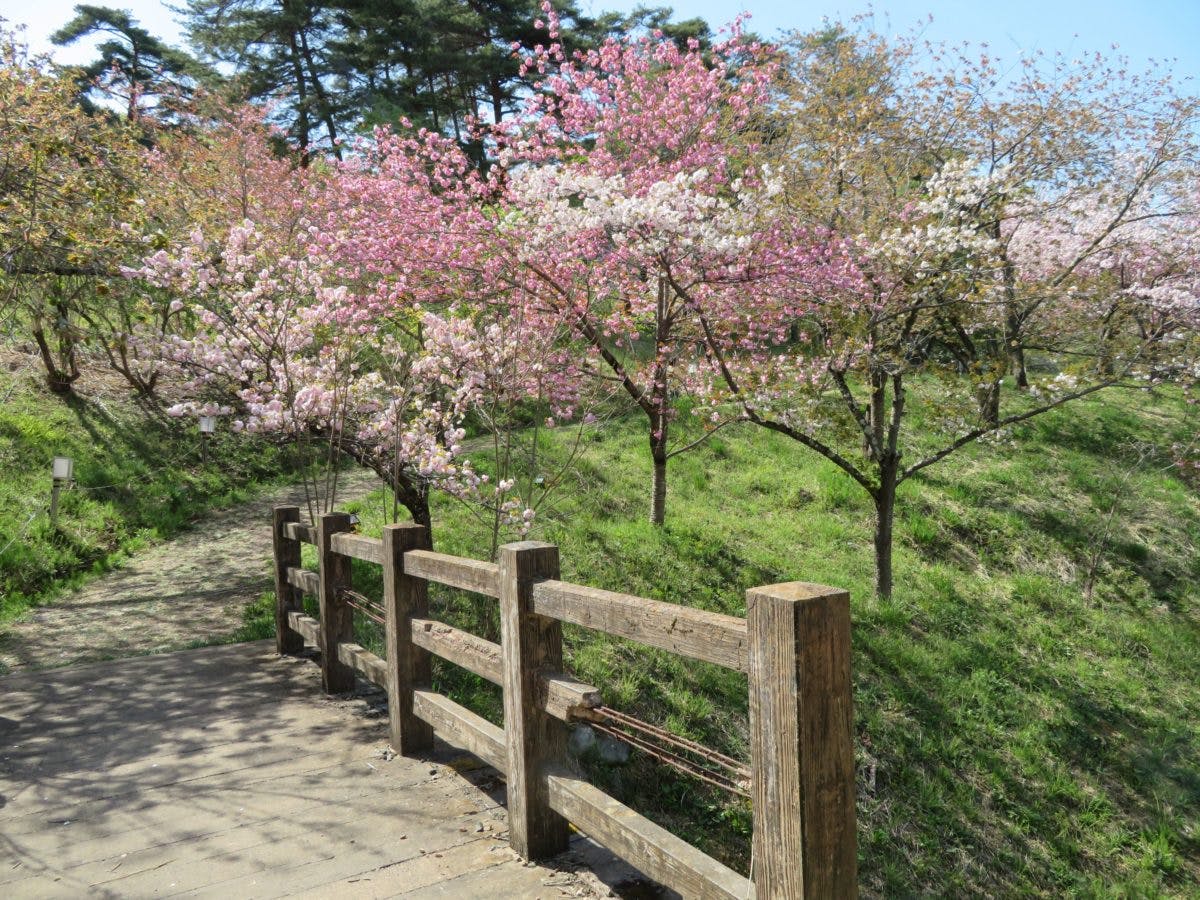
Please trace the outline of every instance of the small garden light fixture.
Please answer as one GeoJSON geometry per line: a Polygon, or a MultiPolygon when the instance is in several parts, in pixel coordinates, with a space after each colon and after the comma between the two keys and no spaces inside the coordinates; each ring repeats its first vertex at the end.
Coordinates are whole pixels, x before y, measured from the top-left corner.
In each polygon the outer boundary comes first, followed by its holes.
{"type": "Polygon", "coordinates": [[[64,456],[57,456],[53,458],[52,471],[53,482],[49,514],[52,526],[56,526],[60,491],[64,485],[69,484],[73,476],[73,458],[64,456]]]}
{"type": "Polygon", "coordinates": [[[210,435],[214,433],[216,428],[216,416],[212,415],[200,415],[198,421],[201,438],[201,446],[202,464],[207,465],[207,443],[210,435]]]}
{"type": "Polygon", "coordinates": [[[53,460],[52,473],[53,471],[53,479],[57,482],[61,481],[68,482],[72,479],[73,473],[73,460],[71,457],[57,456],[53,460]]]}

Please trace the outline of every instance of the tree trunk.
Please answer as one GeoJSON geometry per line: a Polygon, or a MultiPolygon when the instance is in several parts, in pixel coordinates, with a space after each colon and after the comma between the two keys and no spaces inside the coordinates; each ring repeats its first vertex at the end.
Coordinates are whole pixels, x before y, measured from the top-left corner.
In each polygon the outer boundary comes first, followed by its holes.
{"type": "MultiPolygon", "coordinates": [[[[309,117],[307,87],[297,36],[294,30],[288,32],[287,39],[293,78],[296,82],[297,96],[297,112],[296,135],[301,151],[301,164],[306,167],[310,161],[309,142],[311,128],[309,117]]],[[[286,2],[284,8],[285,12],[292,13],[286,2]]]]}
{"type": "Polygon", "coordinates": [[[338,134],[333,117],[332,106],[330,99],[320,79],[320,75],[317,71],[313,55],[307,40],[307,27],[311,27],[311,15],[309,15],[306,27],[299,30],[300,50],[308,70],[310,82],[319,107],[317,112],[326,127],[332,151],[338,159],[342,159],[342,151],[338,141],[338,134]]]}
{"type": "Polygon", "coordinates": [[[63,361],[61,366],[56,362],[54,353],[43,328],[39,325],[33,329],[33,335],[46,370],[46,381],[48,389],[55,394],[70,394],[73,390],[73,384],[80,376],[74,354],[73,342],[60,331],[58,339],[60,357],[63,361]]]}
{"type": "Polygon", "coordinates": [[[876,571],[876,595],[881,598],[891,598],[893,591],[893,579],[892,562],[894,517],[899,459],[892,454],[879,465],[880,485],[874,497],[876,513],[874,544],[876,571]]]}
{"type": "MultiPolygon", "coordinates": [[[[1022,329],[1022,319],[1017,303],[1016,276],[1016,267],[1006,255],[1003,270],[1007,310],[1005,325],[1005,342],[1008,353],[1010,370],[1015,376],[1017,386],[1023,389],[1029,387],[1025,362],[1022,329]]],[[[1000,224],[998,220],[994,225],[992,235],[998,242],[1001,238],[1000,224]]]]}
{"type": "MultiPolygon", "coordinates": [[[[868,411],[869,424],[874,437],[874,446],[882,448],[884,441],[887,412],[886,393],[887,377],[885,373],[873,372],[870,377],[872,387],[868,411]]],[[[863,440],[863,454],[872,460],[875,455],[870,438],[864,433],[863,440]]]]}
{"type": "Polygon", "coordinates": [[[382,476],[390,482],[395,496],[400,503],[410,514],[414,523],[423,526],[432,536],[432,521],[429,500],[428,488],[413,484],[402,473],[397,480],[391,477],[391,472],[382,476]]]}
{"type": "Polygon", "coordinates": [[[1024,349],[1019,343],[1014,343],[1010,348],[1010,362],[1012,370],[1015,376],[1016,384],[1019,388],[1024,389],[1029,387],[1024,349]]]}
{"type": "Polygon", "coordinates": [[[990,427],[995,427],[1000,420],[1000,394],[1001,384],[999,380],[983,382],[976,387],[976,397],[980,418],[984,424],[990,427]]]}
{"type": "Polygon", "coordinates": [[[665,506],[667,490],[667,426],[665,418],[660,419],[657,427],[651,432],[650,441],[653,466],[652,498],[650,521],[652,525],[661,526],[665,523],[665,506]]]}

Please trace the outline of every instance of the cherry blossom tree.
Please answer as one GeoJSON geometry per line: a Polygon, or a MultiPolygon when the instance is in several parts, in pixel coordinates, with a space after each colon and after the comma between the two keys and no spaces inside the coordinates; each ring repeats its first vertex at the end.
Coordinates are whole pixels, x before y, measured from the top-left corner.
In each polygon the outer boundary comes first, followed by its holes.
{"type": "Polygon", "coordinates": [[[277,434],[295,443],[308,461],[317,453],[324,465],[311,474],[310,513],[336,503],[338,463],[344,453],[379,474],[417,523],[430,527],[429,492],[432,483],[460,492],[476,486],[470,469],[455,465],[469,393],[461,386],[443,385],[428,355],[422,355],[336,278],[337,265],[314,244],[310,231],[300,229],[291,247],[247,221],[231,230],[216,248],[198,229],[186,247],[157,251],[133,275],[180,296],[170,305],[174,314],[192,321],[165,339],[161,355],[176,366],[186,400],[171,408],[173,414],[219,413],[233,416],[235,430],[277,434]]]}
{"type": "Polygon", "coordinates": [[[669,459],[702,443],[713,427],[672,440],[677,427],[676,400],[687,392],[703,335],[695,310],[729,308],[760,281],[785,278],[785,270],[808,262],[797,242],[781,242],[757,212],[774,187],[769,171],[749,161],[773,69],[762,47],[742,40],[737,32],[705,54],[695,40],[682,47],[661,36],[607,40],[600,48],[567,57],[557,43],[558,18],[546,3],[548,45],[522,51],[526,70],[542,76],[524,113],[495,131],[499,152],[491,177],[503,185],[504,212],[497,229],[504,258],[512,262],[503,274],[530,321],[542,316],[567,321],[583,349],[583,370],[618,385],[646,418],[652,467],[650,521],[664,523],[669,459]]]}
{"type": "Polygon", "coordinates": [[[1092,240],[1137,221],[1179,174],[1195,164],[1198,104],[1162,71],[1133,72],[1121,57],[1089,54],[1074,58],[1036,53],[1001,62],[986,46],[945,48],[910,36],[884,37],[872,31],[868,18],[793,38],[783,71],[779,125],[785,136],[774,144],[784,172],[789,205],[808,219],[871,242],[893,226],[926,182],[954,160],[973,159],[979,173],[997,177],[961,211],[974,217],[977,227],[999,242],[997,259],[1006,308],[1003,320],[950,345],[960,370],[975,383],[980,419],[994,424],[1000,416],[1003,378],[1011,372],[1016,387],[1029,386],[1023,350],[1057,345],[1060,315],[1054,304],[1095,248],[1082,242],[1075,257],[1054,256],[1054,272],[1044,266],[1035,278],[1021,276],[1008,244],[1042,230],[1060,230],[1063,221],[1091,209],[1092,240]],[[1108,218],[1101,223],[1093,215],[1102,209],[1108,218]]]}
{"type": "MultiPolygon", "coordinates": [[[[916,47],[903,43],[897,67],[882,38],[844,47],[844,33],[820,35],[814,60],[804,61],[805,80],[780,105],[802,123],[768,149],[785,183],[772,214],[837,231],[855,260],[859,280],[848,279],[797,317],[787,341],[756,339],[744,325],[744,345],[731,353],[728,340],[707,340],[714,404],[728,403],[753,423],[786,434],[833,462],[866,491],[874,503],[877,592],[892,593],[892,531],[898,485],[981,438],[1096,391],[1152,376],[1155,349],[1167,345],[1181,318],[1156,315],[1136,291],[1117,291],[1143,328],[1124,333],[1111,370],[1103,374],[1087,363],[1096,347],[1097,307],[1076,285],[1106,235],[1121,233],[1193,151],[1178,123],[1194,113],[1191,102],[1161,96],[1154,85],[1126,130],[1100,128],[1084,112],[1097,98],[1098,73],[1089,69],[1077,80],[1052,84],[1026,74],[1016,94],[1024,100],[1019,111],[999,100],[983,115],[975,96],[996,87],[982,76],[993,71],[986,58],[974,69],[931,76],[908,67],[916,47]],[[1109,216],[1071,255],[1023,260],[1016,244],[1023,230],[1098,193],[1109,216]],[[1032,390],[1007,416],[1000,411],[999,386],[1014,347],[1032,346],[1036,335],[1055,370],[1037,379],[1024,375],[1032,390]],[[945,442],[916,441],[907,428],[917,404],[945,442]],[[1000,109],[1013,133],[991,127],[1000,109]],[[1131,153],[1135,159],[1127,177],[1113,179],[1131,153]],[[810,66],[840,74],[837,80],[818,78],[810,66]],[[1156,97],[1162,101],[1158,117],[1144,120],[1156,97]],[[1060,133],[1075,138],[1070,146],[1053,143],[1060,133]]],[[[798,309],[765,293],[755,298],[754,316],[783,322],[798,309]]]]}

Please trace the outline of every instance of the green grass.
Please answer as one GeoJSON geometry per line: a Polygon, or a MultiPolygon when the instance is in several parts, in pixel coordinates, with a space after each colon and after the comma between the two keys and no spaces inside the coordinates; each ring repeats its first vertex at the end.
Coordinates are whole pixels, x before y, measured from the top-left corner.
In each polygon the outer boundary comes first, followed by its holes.
{"type": "MultiPolygon", "coordinates": [[[[573,484],[541,518],[535,536],[559,544],[565,579],[743,616],[745,590],[753,585],[799,579],[841,586],[852,591],[860,871],[864,893],[877,896],[1042,895],[1183,896],[1196,894],[1200,866],[1200,497],[1155,458],[1137,468],[1136,441],[1167,446],[1187,430],[1186,406],[1170,393],[1112,394],[1040,418],[1022,428],[1015,443],[969,449],[902,486],[897,525],[894,598],[884,601],[872,597],[871,508],[866,496],[839,470],[778,435],[748,429],[724,432],[701,450],[671,461],[667,527],[648,526],[649,460],[637,419],[588,435],[573,484]],[[1086,573],[1098,544],[1097,584],[1090,604],[1082,595],[1086,573]]],[[[606,701],[743,759],[747,751],[746,677],[568,627],[568,662],[579,677],[602,688],[606,701]]],[[[591,765],[591,776],[616,795],[743,872],[748,864],[749,808],[636,756],[628,766],[591,765]]],[[[434,508],[437,549],[478,558],[487,552],[488,537],[456,503],[439,497],[434,508]]],[[[494,602],[435,588],[432,599],[438,616],[486,635],[496,630],[494,602]]],[[[496,720],[500,709],[497,691],[447,664],[436,670],[437,687],[496,720]]],[[[367,533],[378,533],[385,498],[376,494],[355,504],[367,533]]],[[[379,591],[378,567],[355,563],[356,584],[366,593],[379,591]]],[[[566,434],[547,438],[547,453],[564,453],[566,434]]],[[[367,622],[358,635],[368,645],[377,640],[367,622]]]]}
{"type": "Polygon", "coordinates": [[[49,394],[30,378],[1,374],[0,383],[0,509],[0,621],[8,619],[95,574],[109,569],[143,544],[175,534],[206,509],[239,501],[257,484],[280,478],[282,456],[265,442],[218,434],[210,444],[208,463],[203,465],[195,427],[153,413],[129,401],[91,396],[58,397],[49,394]],[[56,454],[74,458],[74,485],[61,495],[57,525],[50,522],[51,462],[56,454]]]}

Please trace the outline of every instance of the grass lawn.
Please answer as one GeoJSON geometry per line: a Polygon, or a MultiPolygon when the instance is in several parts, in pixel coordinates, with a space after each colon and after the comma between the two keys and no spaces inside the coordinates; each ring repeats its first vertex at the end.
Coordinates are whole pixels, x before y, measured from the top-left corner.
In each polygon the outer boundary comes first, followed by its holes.
{"type": "Polygon", "coordinates": [[[259,482],[278,480],[282,475],[281,455],[266,442],[217,433],[210,445],[207,465],[202,462],[196,424],[168,419],[130,401],[124,390],[103,392],[85,387],[79,396],[53,397],[30,374],[0,371],[0,623],[74,585],[91,574],[107,570],[145,542],[169,537],[208,508],[235,502],[259,482]],[[61,494],[57,527],[49,521],[52,458],[58,454],[74,458],[74,485],[61,494]]]}
{"type": "MultiPolygon", "coordinates": [[[[1140,461],[1140,442],[1165,447],[1186,432],[1188,408],[1172,394],[1109,393],[1022,425],[1015,442],[975,447],[925,471],[902,487],[897,526],[895,598],[883,602],[872,597],[871,506],[862,491],[836,468],[779,436],[747,428],[723,432],[702,449],[671,461],[667,527],[646,525],[650,467],[641,422],[633,419],[587,435],[575,478],[540,518],[536,537],[559,544],[565,579],[743,616],[745,589],[758,584],[800,579],[845,587],[852,592],[860,871],[864,893],[877,896],[1046,895],[1194,896],[1200,887],[1200,496],[1154,455],[1140,461]],[[1084,598],[1089,570],[1096,574],[1092,599],[1084,598]]],[[[569,664],[579,677],[602,688],[606,701],[743,759],[747,753],[746,677],[568,626],[569,664]]],[[[747,806],[635,756],[629,765],[590,764],[592,776],[614,794],[745,872],[751,816],[747,806]]],[[[441,496],[434,507],[436,548],[476,558],[487,554],[489,537],[460,505],[441,496]]],[[[433,604],[441,617],[485,635],[497,630],[494,602],[435,587],[433,604]]],[[[434,675],[439,688],[495,720],[501,707],[496,689],[444,663],[434,675]]],[[[386,518],[383,492],[351,505],[375,535],[386,518]]],[[[378,567],[356,563],[356,584],[368,594],[379,590],[378,567]]],[[[249,615],[246,638],[269,627],[267,597],[249,615]]],[[[567,433],[543,432],[543,454],[563,454],[567,433]]],[[[371,623],[361,622],[363,642],[372,643],[371,623]]]]}

